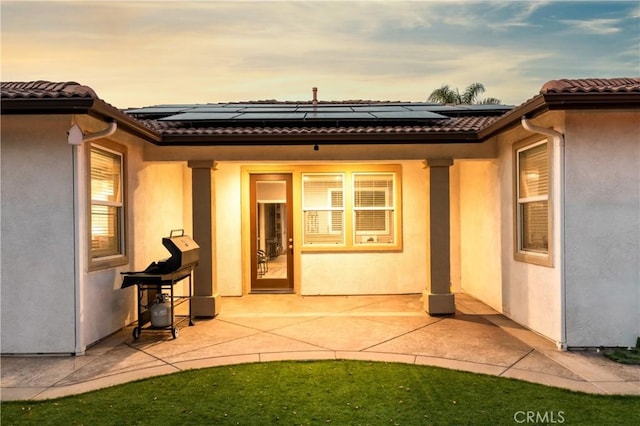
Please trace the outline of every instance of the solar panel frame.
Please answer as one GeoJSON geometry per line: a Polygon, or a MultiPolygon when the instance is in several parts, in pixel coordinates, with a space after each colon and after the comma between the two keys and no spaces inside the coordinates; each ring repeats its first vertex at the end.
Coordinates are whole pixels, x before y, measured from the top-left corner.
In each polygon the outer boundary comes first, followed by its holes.
{"type": "Polygon", "coordinates": [[[250,107],[252,108],[242,108],[237,111],[244,113],[293,113],[297,111],[297,107],[282,108],[264,107],[260,108],[250,107]]]}
{"type": "Polygon", "coordinates": [[[407,106],[407,109],[414,111],[421,111],[438,112],[442,111],[443,112],[447,112],[464,111],[465,109],[457,106],[451,105],[432,105],[430,106],[407,106]]]}
{"type": "Polygon", "coordinates": [[[242,108],[229,108],[225,106],[202,106],[185,111],[183,112],[206,113],[211,113],[224,112],[222,113],[229,112],[238,111],[242,108]]]}
{"type": "Polygon", "coordinates": [[[235,112],[223,113],[209,113],[189,112],[177,114],[157,119],[159,121],[191,121],[189,122],[198,121],[211,121],[232,120],[241,113],[235,112]]]}
{"type": "Polygon", "coordinates": [[[176,107],[142,107],[144,108],[139,108],[124,110],[124,112],[128,114],[132,114],[141,115],[141,114],[152,115],[177,113],[185,111],[191,109],[190,107],[184,107],[180,108],[176,107]]]}
{"type": "Polygon", "coordinates": [[[364,120],[362,119],[369,120],[375,119],[375,117],[369,113],[357,112],[319,112],[315,113],[311,112],[306,114],[305,120],[364,120]]]}
{"type": "Polygon", "coordinates": [[[449,117],[443,115],[428,111],[416,111],[394,112],[386,112],[382,111],[380,112],[372,112],[371,114],[378,119],[408,120],[436,120],[449,119],[449,117]]]}
{"type": "Polygon", "coordinates": [[[377,106],[369,105],[371,106],[356,106],[352,107],[355,112],[367,112],[371,113],[382,112],[403,112],[409,111],[403,106],[399,105],[377,106]]]}
{"type": "Polygon", "coordinates": [[[297,108],[298,104],[296,103],[284,103],[280,104],[270,103],[250,103],[243,102],[239,103],[230,103],[224,104],[225,107],[234,108],[297,108]]]}
{"type": "Polygon", "coordinates": [[[316,106],[304,106],[298,107],[298,112],[306,112],[310,113],[317,112],[353,112],[353,109],[351,107],[337,106],[321,105],[316,106]]]}
{"type": "Polygon", "coordinates": [[[276,121],[289,120],[299,120],[301,121],[305,119],[305,113],[291,112],[287,112],[279,113],[275,112],[259,113],[258,112],[246,113],[241,112],[238,116],[233,117],[233,121],[263,121],[272,120],[276,121]]]}

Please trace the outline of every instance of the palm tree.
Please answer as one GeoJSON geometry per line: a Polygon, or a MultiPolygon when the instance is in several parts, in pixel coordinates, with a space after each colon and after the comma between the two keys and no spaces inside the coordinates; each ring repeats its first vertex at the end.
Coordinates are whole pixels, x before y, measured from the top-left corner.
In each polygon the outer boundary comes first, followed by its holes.
{"type": "Polygon", "coordinates": [[[480,94],[484,93],[485,89],[484,85],[476,82],[468,86],[461,94],[458,89],[453,89],[446,85],[442,85],[439,89],[433,90],[427,101],[434,102],[452,104],[501,104],[500,100],[496,98],[491,98],[477,99],[480,94]]]}

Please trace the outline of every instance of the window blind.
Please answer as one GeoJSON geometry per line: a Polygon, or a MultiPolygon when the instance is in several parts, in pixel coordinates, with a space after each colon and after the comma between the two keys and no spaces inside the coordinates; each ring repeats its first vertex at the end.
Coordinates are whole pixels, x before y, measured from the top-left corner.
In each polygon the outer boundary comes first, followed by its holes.
{"type": "Polygon", "coordinates": [[[523,199],[541,196],[546,196],[548,191],[549,179],[547,144],[543,143],[519,152],[519,198],[523,199]]]}
{"type": "Polygon", "coordinates": [[[547,253],[549,248],[549,205],[548,201],[549,187],[549,160],[547,143],[541,143],[518,151],[518,181],[517,185],[518,191],[517,197],[518,209],[518,235],[520,250],[542,253],[547,253]]]}
{"type": "Polygon", "coordinates": [[[356,236],[355,241],[359,243],[393,242],[394,204],[394,175],[390,173],[355,173],[354,178],[354,228],[356,236]]]}
{"type": "Polygon", "coordinates": [[[91,257],[96,258],[123,254],[122,234],[123,216],[122,190],[123,186],[123,158],[122,154],[101,149],[96,147],[92,147],[90,156],[91,196],[91,257]]]}
{"type": "Polygon", "coordinates": [[[344,240],[344,173],[334,174],[303,174],[303,196],[304,244],[342,244],[344,240]]]}

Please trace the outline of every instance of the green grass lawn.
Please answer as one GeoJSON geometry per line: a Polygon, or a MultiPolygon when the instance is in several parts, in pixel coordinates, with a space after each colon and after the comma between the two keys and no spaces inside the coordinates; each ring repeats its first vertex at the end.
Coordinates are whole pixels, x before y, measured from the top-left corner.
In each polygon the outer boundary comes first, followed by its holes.
{"type": "Polygon", "coordinates": [[[590,395],[509,379],[416,365],[355,361],[311,361],[307,362],[281,362],[246,364],[188,371],[139,381],[75,396],[39,402],[4,402],[1,408],[1,425],[241,425],[450,425],[555,424],[582,425],[640,425],[640,397],[590,395]]]}

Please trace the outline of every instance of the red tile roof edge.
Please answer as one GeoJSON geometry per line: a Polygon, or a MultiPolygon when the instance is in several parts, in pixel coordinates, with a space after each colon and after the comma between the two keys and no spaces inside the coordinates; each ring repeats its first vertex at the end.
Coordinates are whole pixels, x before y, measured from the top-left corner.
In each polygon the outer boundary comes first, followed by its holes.
{"type": "Polygon", "coordinates": [[[451,118],[440,124],[432,125],[392,125],[350,126],[312,127],[195,127],[183,127],[175,126],[153,120],[143,119],[137,120],[147,127],[164,135],[184,136],[193,135],[279,135],[360,134],[368,133],[383,134],[431,133],[475,132],[497,120],[499,116],[470,116],[451,118]]]}
{"type": "Polygon", "coordinates": [[[561,93],[608,93],[631,92],[640,92],[640,78],[625,78],[595,79],[568,79],[552,80],[545,83],[540,90],[540,94],[561,93]]]}
{"type": "MultiPolygon", "coordinates": [[[[74,97],[100,99],[92,88],[73,81],[57,82],[40,80],[27,82],[0,82],[0,95],[5,98],[43,98],[74,97]]],[[[640,78],[610,78],[606,79],[592,78],[584,79],[567,79],[551,80],[545,83],[540,90],[540,94],[557,93],[604,93],[627,92],[640,92],[640,78]]],[[[399,101],[349,100],[341,101],[318,101],[322,104],[368,103],[403,103],[399,101]]],[[[281,101],[261,100],[259,101],[246,101],[255,104],[272,103],[286,104],[293,103],[307,103],[312,101],[281,101]]],[[[231,102],[235,104],[244,102],[231,102]]]]}
{"type": "Polygon", "coordinates": [[[96,92],[91,88],[72,81],[64,82],[54,82],[39,80],[40,81],[22,82],[4,82],[0,83],[0,92],[2,98],[85,98],[98,99],[96,92]]]}

